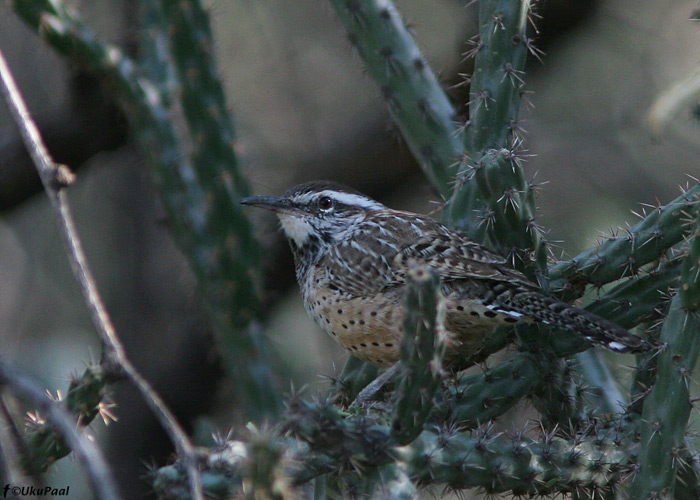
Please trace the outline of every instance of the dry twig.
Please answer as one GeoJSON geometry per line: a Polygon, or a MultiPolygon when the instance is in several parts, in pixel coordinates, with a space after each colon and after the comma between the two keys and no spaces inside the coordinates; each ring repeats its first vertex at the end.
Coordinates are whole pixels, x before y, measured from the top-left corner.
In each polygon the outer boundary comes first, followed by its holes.
{"type": "Polygon", "coordinates": [[[99,333],[103,347],[101,363],[106,370],[116,378],[126,377],[139,391],[151,410],[157,417],[173,443],[177,452],[185,460],[193,500],[203,500],[197,453],[185,432],[160,397],[137,371],[125,355],[124,349],[99,294],[84,251],[76,229],[64,188],[70,185],[74,179],[74,175],[67,166],[55,163],[50,156],[30,115],[3,55],[0,50],[0,75],[2,83],[2,92],[12,116],[20,132],[41,179],[56,216],[60,231],[66,247],[69,261],[91,315],[93,323],[99,333]]]}

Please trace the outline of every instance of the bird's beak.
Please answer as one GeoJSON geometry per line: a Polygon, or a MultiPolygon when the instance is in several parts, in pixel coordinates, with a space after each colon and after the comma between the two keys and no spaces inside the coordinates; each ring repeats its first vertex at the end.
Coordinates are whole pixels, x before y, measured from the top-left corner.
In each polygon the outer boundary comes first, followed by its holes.
{"type": "Polygon", "coordinates": [[[291,211],[295,208],[289,199],[284,197],[266,196],[254,196],[241,199],[240,204],[247,205],[267,209],[276,212],[287,212],[291,211]]]}

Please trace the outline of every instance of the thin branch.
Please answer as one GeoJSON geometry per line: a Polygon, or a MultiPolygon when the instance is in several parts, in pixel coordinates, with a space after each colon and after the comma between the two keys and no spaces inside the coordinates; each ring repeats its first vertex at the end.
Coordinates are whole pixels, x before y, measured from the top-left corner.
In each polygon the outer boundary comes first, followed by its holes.
{"type": "Polygon", "coordinates": [[[1,50],[0,53],[0,75],[2,82],[2,91],[8,107],[36,167],[55,213],[74,275],[78,282],[103,346],[102,363],[107,370],[118,376],[125,375],[135,386],[170,437],[179,455],[183,456],[187,468],[193,500],[203,500],[200,474],[197,467],[198,458],[193,446],[185,432],[162,400],[136,370],[126,356],[124,349],[99,294],[76,228],[64,190],[74,180],[74,176],[67,166],[55,163],[51,158],[30,115],[1,50]]]}
{"type": "MultiPolygon", "coordinates": [[[[92,442],[76,430],[72,416],[59,404],[48,398],[38,384],[16,371],[6,364],[0,361],[0,385],[6,385],[21,398],[26,400],[44,415],[59,431],[64,439],[82,463],[96,496],[101,500],[121,500],[114,481],[101,450],[92,442]]],[[[0,52],[0,70],[4,71],[4,61],[0,52]]]]}

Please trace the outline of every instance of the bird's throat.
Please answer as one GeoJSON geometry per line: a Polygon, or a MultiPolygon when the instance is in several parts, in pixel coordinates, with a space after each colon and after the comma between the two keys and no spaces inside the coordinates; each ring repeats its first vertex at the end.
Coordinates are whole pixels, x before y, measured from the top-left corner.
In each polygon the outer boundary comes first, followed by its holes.
{"type": "Polygon", "coordinates": [[[307,245],[314,236],[314,228],[302,218],[286,214],[279,214],[279,219],[283,230],[288,239],[296,245],[296,247],[301,248],[307,245]]]}

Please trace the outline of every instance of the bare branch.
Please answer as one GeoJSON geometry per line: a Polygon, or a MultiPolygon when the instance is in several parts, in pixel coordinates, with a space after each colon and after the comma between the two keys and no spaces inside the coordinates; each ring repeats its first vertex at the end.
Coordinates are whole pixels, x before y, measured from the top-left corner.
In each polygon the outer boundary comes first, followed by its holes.
{"type": "Polygon", "coordinates": [[[103,348],[102,363],[106,370],[117,377],[126,376],[135,386],[170,437],[178,454],[183,457],[187,468],[193,500],[203,500],[201,484],[201,476],[197,467],[198,457],[190,440],[171,412],[145,379],[138,373],[126,356],[124,350],[98,291],[84,251],[78,235],[67,198],[63,189],[73,182],[74,176],[67,166],[55,163],[50,156],[32,119],[16,84],[2,52],[0,50],[0,75],[2,82],[2,92],[12,116],[21,134],[38,172],[55,213],[74,275],[78,281],[95,326],[100,336],[103,348]]]}

